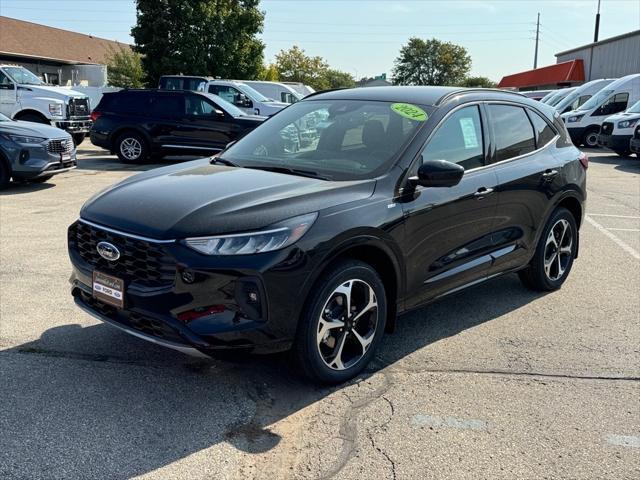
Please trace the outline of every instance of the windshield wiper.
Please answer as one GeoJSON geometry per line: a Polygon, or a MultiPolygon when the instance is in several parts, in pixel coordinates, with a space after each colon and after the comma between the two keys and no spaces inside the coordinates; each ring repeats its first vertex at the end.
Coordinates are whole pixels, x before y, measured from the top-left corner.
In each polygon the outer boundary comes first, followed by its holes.
{"type": "Polygon", "coordinates": [[[331,180],[331,178],[327,176],[322,175],[317,172],[313,171],[279,166],[265,166],[256,165],[252,166],[247,166],[243,168],[255,169],[288,174],[306,177],[319,179],[324,180],[331,180]]]}
{"type": "Polygon", "coordinates": [[[220,164],[233,167],[240,167],[240,166],[229,160],[219,157],[212,156],[211,158],[210,156],[210,164],[220,164]]]}

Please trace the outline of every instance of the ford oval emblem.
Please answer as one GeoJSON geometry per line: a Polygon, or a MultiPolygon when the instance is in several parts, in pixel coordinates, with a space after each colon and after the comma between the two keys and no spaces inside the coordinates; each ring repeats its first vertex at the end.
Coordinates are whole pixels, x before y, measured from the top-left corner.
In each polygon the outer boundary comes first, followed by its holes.
{"type": "Polygon", "coordinates": [[[117,247],[110,243],[102,241],[97,244],[97,251],[101,257],[109,261],[117,261],[120,257],[120,252],[117,247]]]}

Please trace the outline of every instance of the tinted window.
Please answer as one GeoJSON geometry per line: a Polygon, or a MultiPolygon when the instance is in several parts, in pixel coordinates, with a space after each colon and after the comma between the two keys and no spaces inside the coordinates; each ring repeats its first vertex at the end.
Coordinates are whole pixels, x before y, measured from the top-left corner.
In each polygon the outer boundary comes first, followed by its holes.
{"type": "Polygon", "coordinates": [[[103,96],[98,108],[102,110],[122,114],[141,115],[145,115],[148,113],[150,104],[150,96],[144,92],[138,93],[128,92],[130,93],[107,94],[103,96]]]}
{"type": "Polygon", "coordinates": [[[241,92],[234,87],[219,85],[209,85],[209,92],[217,95],[228,102],[234,104],[238,104],[240,99],[241,92]]]}
{"type": "Polygon", "coordinates": [[[456,111],[439,126],[423,152],[423,160],[445,160],[462,165],[466,170],[484,166],[484,149],[482,129],[482,125],[478,106],[469,106],[456,111]]]}
{"type": "Polygon", "coordinates": [[[209,102],[204,98],[199,96],[193,95],[188,95],[186,98],[186,114],[189,115],[201,116],[204,115],[211,115],[215,114],[216,106],[209,102]]]}
{"type": "Polygon", "coordinates": [[[550,142],[556,135],[555,131],[548,124],[540,115],[533,111],[529,110],[529,115],[533,124],[536,137],[536,142],[537,148],[541,148],[550,142]]]}
{"type": "Polygon", "coordinates": [[[519,107],[504,105],[489,105],[496,145],[496,161],[500,161],[519,156],[531,152],[535,149],[535,142],[533,128],[523,108],[519,107]]]}
{"type": "Polygon", "coordinates": [[[185,112],[185,107],[184,96],[177,94],[175,95],[158,95],[153,97],[151,109],[154,116],[161,118],[169,118],[182,117],[185,112]]]}
{"type": "Polygon", "coordinates": [[[165,77],[160,79],[160,89],[171,90],[190,90],[195,91],[197,90],[206,83],[206,79],[195,77],[165,77]]]}

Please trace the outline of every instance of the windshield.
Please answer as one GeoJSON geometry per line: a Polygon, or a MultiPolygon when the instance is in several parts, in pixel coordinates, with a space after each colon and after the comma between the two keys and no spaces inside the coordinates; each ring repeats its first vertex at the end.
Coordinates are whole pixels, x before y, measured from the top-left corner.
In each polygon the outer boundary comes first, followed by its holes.
{"type": "Polygon", "coordinates": [[[11,121],[11,119],[0,113],[0,122],[9,121],[11,121]]]}
{"type": "Polygon", "coordinates": [[[283,110],[247,135],[222,154],[223,158],[243,167],[296,170],[312,176],[334,180],[356,180],[376,177],[388,170],[398,154],[425,121],[431,108],[372,101],[328,100],[298,102],[283,110]],[[415,114],[415,119],[408,118],[407,110],[415,114]]]}
{"type": "Polygon", "coordinates": [[[592,97],[586,102],[582,106],[578,107],[578,110],[591,110],[596,108],[601,105],[604,101],[612,95],[616,91],[613,89],[609,89],[605,90],[602,90],[592,97]]]}
{"type": "Polygon", "coordinates": [[[547,102],[548,105],[553,106],[557,105],[558,103],[573,91],[576,89],[566,89],[559,92],[547,102]]]}
{"type": "Polygon", "coordinates": [[[240,90],[248,96],[255,101],[261,102],[265,102],[269,101],[269,99],[253,88],[246,84],[239,84],[238,86],[240,90]]]}
{"type": "Polygon", "coordinates": [[[230,115],[234,117],[246,116],[247,114],[231,103],[216,95],[204,92],[201,93],[206,96],[210,99],[217,104],[222,108],[230,115]]]}
{"type": "Polygon", "coordinates": [[[44,83],[42,80],[28,70],[22,67],[4,67],[5,72],[18,84],[29,85],[43,85],[44,83]]]}
{"type": "Polygon", "coordinates": [[[575,90],[568,95],[555,105],[556,111],[563,112],[566,107],[573,105],[575,101],[579,98],[581,93],[579,90],[575,90]]]}
{"type": "Polygon", "coordinates": [[[627,110],[627,113],[640,113],[640,101],[638,101],[627,110]]]}
{"type": "Polygon", "coordinates": [[[559,92],[556,90],[552,90],[543,97],[540,100],[541,103],[545,103],[555,95],[559,92]]]}

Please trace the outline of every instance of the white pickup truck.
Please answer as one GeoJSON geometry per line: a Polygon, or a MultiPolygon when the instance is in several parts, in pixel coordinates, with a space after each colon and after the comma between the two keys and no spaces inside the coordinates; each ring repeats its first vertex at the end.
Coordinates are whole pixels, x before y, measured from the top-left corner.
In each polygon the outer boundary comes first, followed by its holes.
{"type": "Polygon", "coordinates": [[[91,126],[90,113],[90,102],[88,96],[67,88],[47,85],[39,78],[24,67],[15,65],[0,65],[0,113],[12,119],[48,124],[63,129],[71,134],[75,143],[79,144],[90,130],[91,126]]]}

